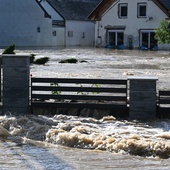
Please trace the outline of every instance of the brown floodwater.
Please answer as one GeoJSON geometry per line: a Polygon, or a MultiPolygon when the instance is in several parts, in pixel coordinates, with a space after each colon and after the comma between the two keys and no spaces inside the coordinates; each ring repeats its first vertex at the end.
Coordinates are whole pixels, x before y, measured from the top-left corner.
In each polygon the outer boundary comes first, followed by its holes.
{"type": "Polygon", "coordinates": [[[155,169],[160,170],[169,170],[170,166],[169,158],[170,152],[169,132],[170,128],[170,122],[167,120],[157,120],[150,122],[142,122],[122,120],[117,120],[112,117],[105,117],[99,120],[91,118],[84,118],[75,116],[55,115],[51,117],[47,116],[22,115],[18,116],[7,115],[5,116],[0,116],[0,122],[2,126],[8,130],[11,135],[6,139],[2,138],[0,140],[0,169],[5,170],[9,169],[32,170],[60,170],[67,169],[65,170],[93,169],[99,169],[103,170],[108,169],[124,169],[128,170],[132,169],[147,170],[155,169]]]}
{"type": "MultiPolygon", "coordinates": [[[[65,115],[41,116],[43,115],[19,115],[15,116],[9,114],[0,116],[0,125],[6,129],[10,134],[7,139],[0,138],[0,170],[16,169],[27,170],[48,170],[99,169],[103,170],[106,169],[147,170],[170,170],[170,164],[169,159],[170,153],[170,120],[154,120],[149,122],[145,122],[122,120],[118,120],[113,117],[105,117],[99,120],[93,118],[89,118],[65,115]]],[[[69,77],[112,78],[126,78],[129,76],[151,76],[158,77],[158,88],[164,89],[168,89],[170,84],[169,75],[170,77],[169,68],[170,60],[168,51],[140,51],[136,50],[132,51],[126,50],[121,51],[117,50],[92,48],[74,48],[66,49],[44,48],[34,49],[28,48],[26,49],[17,49],[15,53],[22,54],[36,54],[36,58],[45,57],[49,57],[49,62],[44,65],[31,65],[30,73],[35,77],[69,77]],[[79,62],[75,64],[63,64],[58,61],[69,58],[76,58],[79,62]]]]}
{"type": "Polygon", "coordinates": [[[50,58],[49,62],[44,65],[31,65],[31,74],[35,77],[81,77],[86,78],[84,77],[97,78],[127,78],[130,76],[158,77],[158,89],[169,89],[170,79],[169,80],[170,74],[170,58],[169,51],[150,51],[128,50],[117,50],[101,48],[77,48],[57,49],[53,48],[47,49],[28,49],[16,50],[17,53],[36,54],[36,58],[46,57],[50,58]],[[74,64],[68,64],[70,63],[63,64],[59,62],[62,60],[69,59],[73,58],[78,60],[78,63],[74,64]]]}

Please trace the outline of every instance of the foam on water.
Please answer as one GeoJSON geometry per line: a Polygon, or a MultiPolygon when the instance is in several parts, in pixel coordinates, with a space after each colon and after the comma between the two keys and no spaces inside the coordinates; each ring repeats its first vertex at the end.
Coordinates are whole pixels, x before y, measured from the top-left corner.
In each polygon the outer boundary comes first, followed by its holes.
{"type": "Polygon", "coordinates": [[[55,115],[54,117],[40,116],[28,115],[23,116],[0,116],[0,125],[4,128],[6,128],[13,137],[20,137],[22,138],[21,142],[35,143],[39,141],[41,143],[46,143],[58,145],[62,145],[72,147],[91,149],[102,150],[116,153],[129,154],[143,156],[148,156],[165,158],[169,158],[170,154],[170,135],[169,131],[170,123],[169,121],[161,121],[157,120],[150,122],[142,122],[122,120],[116,120],[114,117],[110,116],[105,117],[99,120],[92,118],[79,117],[75,116],[59,115],[55,115]]]}
{"type": "MultiPolygon", "coordinates": [[[[99,120],[91,118],[83,118],[74,116],[58,115],[52,117],[40,116],[26,115],[24,116],[0,116],[0,125],[8,130],[11,135],[10,139],[16,140],[21,139],[20,142],[24,142],[33,143],[39,141],[44,144],[47,143],[57,145],[57,144],[74,147],[96,149],[118,153],[138,155],[143,156],[149,156],[167,158],[170,156],[170,143],[169,141],[170,137],[169,133],[170,128],[170,124],[169,120],[161,121],[162,120],[157,120],[150,122],[142,122],[122,120],[117,120],[112,117],[106,117],[99,120]]],[[[158,51],[158,52],[146,52],[135,50],[131,51],[125,50],[122,51],[91,48],[92,49],[64,49],[58,50],[54,49],[34,49],[16,50],[17,55],[18,53],[36,54],[36,57],[48,57],[50,58],[49,62],[42,66],[31,65],[31,73],[34,77],[38,76],[39,77],[88,77],[93,78],[97,77],[104,78],[125,78],[131,75],[140,76],[153,76],[159,77],[159,81],[158,86],[162,89],[168,89],[170,81],[167,77],[170,77],[169,66],[170,63],[169,52],[158,51]],[[60,64],[59,60],[68,58],[76,58],[80,61],[85,59],[87,63],[67,64],[60,64]]]]}

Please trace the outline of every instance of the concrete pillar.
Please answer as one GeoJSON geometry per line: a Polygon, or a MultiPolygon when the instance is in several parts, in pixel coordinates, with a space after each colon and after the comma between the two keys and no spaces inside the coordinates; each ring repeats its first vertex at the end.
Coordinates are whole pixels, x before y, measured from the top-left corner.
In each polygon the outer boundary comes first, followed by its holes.
{"type": "Polygon", "coordinates": [[[128,78],[129,82],[129,117],[130,119],[134,119],[147,120],[156,118],[156,81],[159,79],[155,77],[130,77],[128,78]]]}
{"type": "Polygon", "coordinates": [[[29,85],[30,65],[30,56],[28,55],[18,55],[4,54],[6,55],[2,55],[2,59],[3,77],[3,97],[2,102],[3,106],[3,114],[7,113],[24,114],[25,114],[29,112],[29,85]]]}

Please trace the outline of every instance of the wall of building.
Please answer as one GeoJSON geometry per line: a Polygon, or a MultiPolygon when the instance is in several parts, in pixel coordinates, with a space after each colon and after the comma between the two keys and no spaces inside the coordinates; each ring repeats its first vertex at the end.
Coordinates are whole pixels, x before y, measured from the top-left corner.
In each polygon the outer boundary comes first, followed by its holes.
{"type": "Polygon", "coordinates": [[[52,42],[53,46],[61,47],[65,47],[65,42],[66,44],[65,39],[65,27],[57,27],[53,26],[52,29],[52,42]]]}
{"type": "MultiPolygon", "coordinates": [[[[61,26],[53,25],[52,28],[52,44],[55,46],[65,46],[65,26],[61,26]]],[[[63,18],[61,18],[63,17],[59,15],[49,3],[46,2],[48,1],[41,1],[41,4],[43,7],[51,17],[51,21],[52,20],[62,21],[65,22],[63,18]]]]}
{"type": "Polygon", "coordinates": [[[134,2],[134,0],[128,0],[128,14],[127,18],[121,20],[118,16],[118,4],[121,3],[127,3],[127,0],[120,0],[113,4],[104,14],[101,20],[96,22],[95,30],[95,41],[96,45],[100,46],[104,46],[107,45],[106,42],[106,31],[105,26],[126,26],[126,27],[124,31],[124,46],[128,47],[128,39],[129,35],[133,37],[133,44],[134,48],[138,48],[139,46],[139,30],[142,29],[154,30],[155,28],[159,27],[161,21],[167,17],[160,9],[159,7],[155,5],[152,1],[144,0],[138,0],[134,2]],[[147,4],[147,18],[137,18],[137,3],[139,3],[139,2],[143,3],[144,2],[148,3],[147,4]],[[101,40],[98,39],[98,36],[101,36],[101,40]],[[149,17],[153,17],[153,19],[149,20],[149,17]]]}
{"type": "Polygon", "coordinates": [[[94,44],[95,28],[95,24],[93,22],[89,21],[79,21],[67,20],[66,23],[66,46],[93,46],[94,44]]]}
{"type": "Polygon", "coordinates": [[[52,41],[52,22],[50,18],[45,18],[44,16],[44,12],[40,7],[35,0],[4,0],[0,0],[0,32],[0,46],[8,46],[14,43],[17,46],[51,46],[55,45],[54,41],[52,41]]]}
{"type": "Polygon", "coordinates": [[[53,7],[46,1],[41,1],[41,4],[47,12],[51,15],[51,19],[56,20],[63,20],[63,18],[53,9],[55,8],[51,8],[53,7]]]}

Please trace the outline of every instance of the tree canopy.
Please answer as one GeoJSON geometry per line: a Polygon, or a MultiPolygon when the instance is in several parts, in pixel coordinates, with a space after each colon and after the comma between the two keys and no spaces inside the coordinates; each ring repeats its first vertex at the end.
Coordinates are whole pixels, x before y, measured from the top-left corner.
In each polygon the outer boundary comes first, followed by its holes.
{"type": "Polygon", "coordinates": [[[170,29],[168,29],[169,22],[166,20],[162,20],[159,27],[155,30],[155,39],[159,42],[157,43],[164,44],[169,44],[170,42],[170,29]]]}

